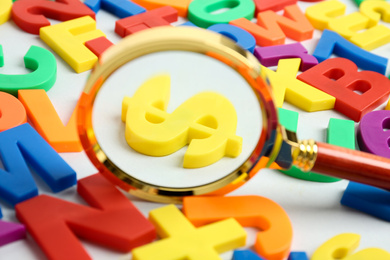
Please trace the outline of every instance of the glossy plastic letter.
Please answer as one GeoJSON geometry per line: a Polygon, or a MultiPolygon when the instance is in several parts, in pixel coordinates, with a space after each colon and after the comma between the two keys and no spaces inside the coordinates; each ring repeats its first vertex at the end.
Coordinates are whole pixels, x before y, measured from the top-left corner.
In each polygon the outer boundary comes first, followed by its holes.
{"type": "Polygon", "coordinates": [[[367,113],[386,101],[390,92],[390,81],[385,76],[373,71],[357,71],[357,67],[352,61],[342,58],[331,58],[320,63],[316,66],[300,74],[297,78],[335,97],[336,98],[335,109],[357,122],[367,113]]]}
{"type": "Polygon", "coordinates": [[[53,197],[42,195],[19,204],[15,207],[17,218],[26,225],[29,232],[48,258],[56,260],[83,259],[91,259],[75,235],[79,236],[99,245],[123,252],[128,252],[134,248],[153,241],[156,237],[155,228],[121,192],[100,174],[95,174],[78,181],[77,190],[79,194],[91,207],[73,203],[53,197]]]}

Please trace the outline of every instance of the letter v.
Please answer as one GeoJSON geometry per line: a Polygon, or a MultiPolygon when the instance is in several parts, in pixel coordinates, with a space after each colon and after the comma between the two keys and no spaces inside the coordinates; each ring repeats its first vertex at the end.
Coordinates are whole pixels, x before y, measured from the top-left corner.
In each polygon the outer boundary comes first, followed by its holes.
{"type": "Polygon", "coordinates": [[[81,143],[80,143],[77,131],[76,123],[77,109],[77,105],[74,110],[68,123],[65,127],[63,124],[45,91],[40,89],[36,89],[32,90],[20,90],[18,93],[18,98],[25,107],[29,118],[32,122],[35,128],[58,153],[65,152],[78,152],[82,151],[81,143]]]}

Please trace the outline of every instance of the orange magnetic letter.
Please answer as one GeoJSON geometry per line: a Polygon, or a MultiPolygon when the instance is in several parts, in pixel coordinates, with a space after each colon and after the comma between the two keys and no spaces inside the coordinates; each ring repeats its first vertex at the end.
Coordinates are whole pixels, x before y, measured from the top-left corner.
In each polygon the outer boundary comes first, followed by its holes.
{"type": "Polygon", "coordinates": [[[33,123],[35,128],[48,142],[57,152],[80,152],[82,149],[78,136],[76,125],[76,108],[74,111],[67,125],[63,124],[45,91],[40,89],[36,89],[32,90],[19,90],[18,95],[19,99],[25,107],[29,118],[33,123]]]}
{"type": "Polygon", "coordinates": [[[20,101],[12,95],[5,92],[0,92],[0,132],[9,129],[27,122],[26,110],[25,109],[20,101]]]}
{"type": "Polygon", "coordinates": [[[174,8],[178,11],[178,15],[182,17],[187,17],[188,6],[192,0],[179,0],[181,1],[173,0],[133,0],[131,1],[145,8],[148,10],[154,9],[165,6],[170,6],[174,8]]]}
{"type": "Polygon", "coordinates": [[[263,231],[258,233],[255,244],[255,248],[259,255],[269,260],[281,260],[286,258],[289,253],[293,235],[292,226],[289,218],[284,209],[274,202],[266,198],[258,196],[230,196],[228,197],[185,197],[183,203],[183,211],[187,218],[196,226],[204,225],[212,222],[231,217],[235,218],[242,226],[251,227],[256,227],[263,231]]]}
{"type": "Polygon", "coordinates": [[[270,10],[259,13],[257,19],[257,25],[244,18],[237,19],[230,22],[230,24],[234,25],[246,30],[254,36],[258,45],[263,46],[267,46],[284,44],[285,38],[286,36],[297,41],[301,41],[311,39],[314,31],[313,27],[297,5],[290,5],[285,7],[283,16],[277,14],[273,11],[270,10]]]}

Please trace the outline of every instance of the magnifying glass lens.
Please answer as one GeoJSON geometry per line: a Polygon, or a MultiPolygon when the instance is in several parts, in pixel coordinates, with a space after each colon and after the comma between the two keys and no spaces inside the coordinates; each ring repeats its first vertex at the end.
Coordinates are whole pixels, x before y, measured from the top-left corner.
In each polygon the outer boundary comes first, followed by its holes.
{"type": "Polygon", "coordinates": [[[252,89],[241,75],[225,64],[215,59],[196,53],[181,51],[164,51],[143,56],[124,65],[107,79],[97,95],[94,106],[92,119],[96,137],[101,148],[112,162],[123,171],[129,173],[135,178],[141,181],[158,187],[185,188],[200,186],[215,182],[242,165],[254,150],[259,139],[262,125],[262,116],[259,102],[254,94],[252,89]],[[147,140],[138,140],[140,153],[127,143],[125,135],[126,127],[141,128],[146,133],[133,133],[133,135],[143,135],[139,139],[146,138],[171,144],[178,141],[179,136],[187,137],[189,143],[198,140],[204,139],[204,145],[200,147],[205,155],[212,152],[229,141],[227,137],[219,142],[213,142],[213,135],[224,134],[230,129],[223,129],[223,120],[227,117],[236,127],[234,135],[242,138],[242,152],[236,157],[226,156],[208,166],[192,168],[183,168],[183,162],[188,145],[167,155],[153,156],[148,154],[158,154],[158,149],[165,149],[156,143],[152,144],[147,140]],[[122,122],[121,117],[123,101],[126,96],[136,106],[127,113],[133,113],[133,122],[122,122]],[[148,82],[152,82],[148,93],[135,96],[136,92],[145,86],[148,82]],[[233,110],[218,110],[219,106],[223,106],[224,98],[232,104],[233,110]],[[210,95],[216,93],[208,99],[196,99],[198,94],[210,95]],[[196,106],[183,107],[183,103],[193,100],[196,106]],[[156,98],[155,93],[162,96],[157,105],[152,103],[156,98]],[[198,135],[190,140],[191,131],[199,131],[198,135]],[[169,97],[164,105],[161,100],[167,96],[169,97]],[[168,85],[168,89],[161,90],[167,87],[158,84],[168,85]],[[207,120],[212,121],[209,126],[207,120]],[[211,139],[208,143],[206,139],[211,139]]]}
{"type": "Polygon", "coordinates": [[[276,158],[282,142],[278,127],[276,111],[266,80],[260,73],[260,65],[254,56],[242,49],[229,39],[219,34],[202,29],[186,27],[158,27],[138,33],[124,39],[118,45],[107,50],[93,71],[80,98],[78,114],[78,127],[81,141],[88,156],[97,169],[116,184],[144,198],[159,201],[183,196],[205,194],[219,190],[240,180],[248,180],[258,169],[257,165],[263,155],[268,155],[271,161],[276,158]]]}

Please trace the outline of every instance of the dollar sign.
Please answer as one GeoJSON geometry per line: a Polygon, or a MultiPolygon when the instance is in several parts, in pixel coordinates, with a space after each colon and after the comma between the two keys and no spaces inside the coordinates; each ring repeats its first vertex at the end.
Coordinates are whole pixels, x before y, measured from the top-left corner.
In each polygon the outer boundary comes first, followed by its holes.
{"type": "Polygon", "coordinates": [[[190,98],[183,103],[170,114],[165,111],[170,97],[170,75],[157,75],[144,82],[137,90],[133,97],[124,97],[122,104],[122,121],[126,122],[125,131],[125,137],[128,144],[135,150],[140,153],[153,156],[163,156],[171,154],[189,144],[184,156],[183,167],[188,168],[194,168],[203,167],[215,163],[224,156],[237,157],[242,151],[242,138],[235,135],[237,122],[237,115],[234,107],[228,99],[216,92],[202,92],[190,98]]]}

